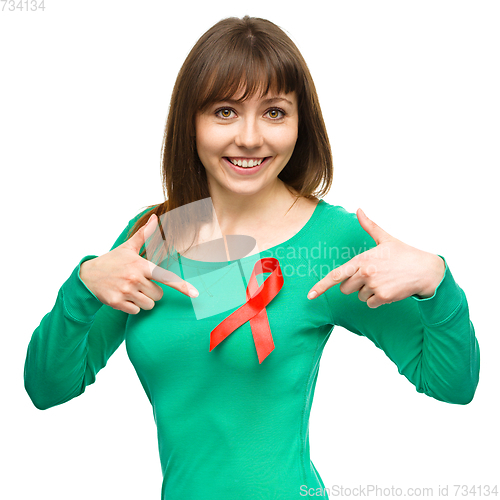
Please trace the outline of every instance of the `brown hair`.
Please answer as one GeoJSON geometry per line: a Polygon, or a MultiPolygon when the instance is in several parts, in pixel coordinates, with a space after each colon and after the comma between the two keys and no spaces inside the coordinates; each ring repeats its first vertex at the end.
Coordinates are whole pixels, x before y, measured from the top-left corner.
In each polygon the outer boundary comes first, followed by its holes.
{"type": "MultiPolygon", "coordinates": [[[[168,239],[165,249],[170,249],[182,230],[192,226],[196,235],[200,226],[199,220],[189,220],[189,211],[176,211],[177,216],[170,218],[168,234],[161,226],[160,216],[182,206],[210,197],[205,169],[197,154],[195,134],[195,121],[196,113],[203,111],[212,103],[233,97],[241,87],[244,92],[239,101],[243,101],[260,90],[263,97],[270,90],[287,93],[295,91],[297,96],[299,121],[297,141],[292,156],[277,178],[298,192],[298,197],[311,198],[324,196],[331,188],[333,173],[332,154],[314,83],[304,59],[293,41],[276,24],[264,19],[246,16],[241,19],[234,17],[222,19],[201,36],[188,55],[178,74],[173,91],[163,139],[161,168],[165,203],[147,206],[148,210],[137,220],[129,232],[128,238],[137,232],[147,221],[153,212],[158,217],[161,230],[168,239]]],[[[211,214],[207,214],[207,220],[211,220],[211,214]]],[[[145,248],[140,256],[145,255],[145,248]]]]}

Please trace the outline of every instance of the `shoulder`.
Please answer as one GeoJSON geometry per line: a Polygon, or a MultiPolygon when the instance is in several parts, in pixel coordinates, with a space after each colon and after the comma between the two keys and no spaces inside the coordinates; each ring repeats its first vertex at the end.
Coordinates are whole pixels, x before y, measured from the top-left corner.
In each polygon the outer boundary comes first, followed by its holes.
{"type": "Polygon", "coordinates": [[[345,209],[343,206],[331,204],[322,199],[318,205],[319,212],[318,217],[319,226],[325,229],[334,229],[338,233],[349,233],[356,232],[357,226],[361,227],[357,218],[356,214],[345,209]]]}
{"type": "Polygon", "coordinates": [[[137,213],[133,218],[129,220],[127,224],[122,231],[111,248],[111,250],[115,248],[125,242],[131,235],[131,231],[135,224],[143,215],[157,207],[159,204],[151,205],[137,213]]]}
{"type": "Polygon", "coordinates": [[[137,221],[147,213],[151,212],[161,204],[153,204],[155,205],[150,205],[140,211],[133,218],[129,220],[128,225],[129,228],[132,228],[137,221]]]}
{"type": "Polygon", "coordinates": [[[351,256],[365,251],[377,245],[372,237],[362,228],[357,217],[356,213],[349,211],[340,205],[334,205],[322,200],[318,209],[321,209],[315,225],[315,230],[329,246],[341,247],[348,249],[351,256]]]}

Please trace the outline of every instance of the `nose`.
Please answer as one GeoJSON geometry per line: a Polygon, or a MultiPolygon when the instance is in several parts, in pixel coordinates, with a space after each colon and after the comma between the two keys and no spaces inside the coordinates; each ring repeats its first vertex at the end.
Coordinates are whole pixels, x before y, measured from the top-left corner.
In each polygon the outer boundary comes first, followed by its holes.
{"type": "Polygon", "coordinates": [[[240,121],[235,140],[235,144],[239,147],[247,149],[255,149],[260,147],[263,145],[264,139],[259,126],[257,119],[253,117],[250,117],[240,121]]]}

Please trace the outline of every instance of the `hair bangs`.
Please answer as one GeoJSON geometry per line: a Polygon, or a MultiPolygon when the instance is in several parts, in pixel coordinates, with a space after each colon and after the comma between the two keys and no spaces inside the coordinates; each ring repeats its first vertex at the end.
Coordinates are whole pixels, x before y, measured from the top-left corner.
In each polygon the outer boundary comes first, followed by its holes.
{"type": "Polygon", "coordinates": [[[269,44],[259,48],[252,40],[252,36],[234,43],[222,43],[219,56],[212,66],[206,65],[203,70],[199,80],[200,89],[197,109],[203,113],[211,104],[229,99],[233,99],[242,102],[255,95],[261,98],[271,92],[275,94],[295,92],[301,93],[303,83],[299,77],[300,69],[296,67],[294,59],[285,53],[279,53],[269,44]]]}

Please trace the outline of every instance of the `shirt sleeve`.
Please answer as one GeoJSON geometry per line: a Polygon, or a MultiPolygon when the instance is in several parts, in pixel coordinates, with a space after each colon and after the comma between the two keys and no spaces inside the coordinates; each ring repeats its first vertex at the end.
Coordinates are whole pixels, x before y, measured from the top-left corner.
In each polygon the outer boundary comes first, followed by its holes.
{"type": "MultiPolygon", "coordinates": [[[[97,373],[106,365],[107,361],[123,341],[128,314],[104,304],[90,291],[80,277],[80,267],[82,263],[98,256],[88,255],[83,257],[64,284],[60,287],[53,309],[44,316],[32,335],[27,351],[24,368],[24,380],[25,388],[35,407],[42,410],[64,403],[82,394],[88,385],[94,383],[97,373]]],[[[124,242],[132,223],[142,214],[138,214],[126,227],[112,246],[110,251],[124,242]]]]}
{"type": "MultiPolygon", "coordinates": [[[[444,261],[446,269],[443,278],[430,298],[420,298],[415,295],[399,301],[373,308],[369,308],[366,302],[359,300],[357,293],[343,294],[337,286],[331,288],[327,297],[332,313],[332,324],[341,326],[352,332],[369,339],[395,363],[400,374],[404,375],[415,387],[417,391],[444,402],[458,404],[468,404],[473,398],[479,380],[480,358],[479,346],[469,314],[468,303],[464,292],[456,282],[443,256],[439,255],[444,261]]],[[[347,225],[350,229],[349,239],[353,248],[362,248],[362,241],[371,243],[363,251],[376,245],[374,240],[361,227],[355,214],[349,214],[347,225]]]]}

